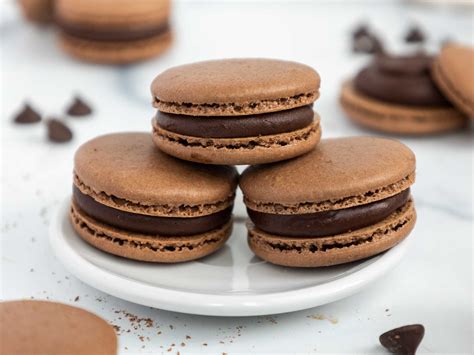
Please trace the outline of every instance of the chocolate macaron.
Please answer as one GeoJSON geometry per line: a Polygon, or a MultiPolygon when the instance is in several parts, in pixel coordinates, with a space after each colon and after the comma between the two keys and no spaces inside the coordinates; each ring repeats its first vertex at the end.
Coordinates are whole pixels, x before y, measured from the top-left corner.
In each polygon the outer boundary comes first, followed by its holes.
{"type": "Polygon", "coordinates": [[[453,104],[470,118],[474,118],[474,48],[451,43],[443,47],[439,55],[434,62],[432,72],[434,80],[440,89],[453,104]]]}
{"type": "Polygon", "coordinates": [[[409,189],[415,178],[415,158],[411,150],[399,142],[387,139],[367,137],[350,137],[322,140],[318,147],[306,155],[288,161],[249,167],[242,174],[240,184],[250,219],[248,226],[248,239],[250,247],[256,255],[271,263],[295,267],[312,267],[327,266],[350,262],[372,256],[391,248],[405,238],[414,227],[416,215],[409,189]]]}
{"type": "Polygon", "coordinates": [[[209,166],[181,161],[161,152],[155,147],[149,134],[143,133],[120,133],[101,136],[86,143],[79,148],[75,156],[73,194],[70,216],[74,228],[85,241],[104,251],[127,258],[144,261],[170,263],[196,259],[212,253],[221,247],[230,235],[232,227],[231,215],[238,177],[235,167],[224,166],[209,166]]]}
{"type": "Polygon", "coordinates": [[[55,20],[60,30],[60,42],[65,51],[77,58],[91,62],[117,64],[136,62],[158,55],[168,48],[171,42],[171,33],[169,24],[170,8],[170,0],[103,0],[99,1],[89,0],[56,0],[55,9],[55,20]]]}
{"type": "Polygon", "coordinates": [[[150,87],[158,113],[153,119],[153,138],[156,145],[165,152],[181,159],[209,164],[250,164],[265,163],[287,159],[300,155],[314,148],[319,141],[321,133],[318,115],[312,110],[312,104],[319,96],[320,77],[316,71],[306,65],[287,61],[267,59],[226,59],[200,62],[176,67],[167,70],[156,77],[150,87]]]}
{"type": "Polygon", "coordinates": [[[465,117],[457,110],[451,104],[438,89],[431,77],[431,66],[434,58],[423,54],[418,54],[410,56],[394,56],[386,55],[377,55],[372,62],[358,73],[354,79],[343,84],[340,100],[342,107],[350,119],[363,126],[384,132],[400,134],[417,135],[435,134],[453,130],[463,127],[466,123],[465,117]]]}

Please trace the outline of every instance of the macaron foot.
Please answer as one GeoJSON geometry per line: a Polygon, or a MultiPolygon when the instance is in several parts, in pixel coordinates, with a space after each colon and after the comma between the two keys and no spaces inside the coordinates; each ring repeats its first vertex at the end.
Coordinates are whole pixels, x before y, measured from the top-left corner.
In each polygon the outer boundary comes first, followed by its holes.
{"type": "Polygon", "coordinates": [[[70,215],[70,219],[73,227],[80,237],[88,243],[97,248],[108,253],[130,259],[149,262],[172,263],[189,261],[201,258],[215,252],[223,246],[231,234],[232,228],[232,219],[221,227],[202,234],[187,236],[168,236],[148,235],[122,230],[100,222],[88,216],[76,206],[74,201],[71,206],[70,215]]]}
{"type": "Polygon", "coordinates": [[[319,267],[336,265],[356,261],[376,255],[393,247],[407,237],[415,225],[416,215],[413,201],[410,199],[407,203],[382,221],[367,227],[333,236],[313,238],[301,238],[272,235],[259,229],[252,223],[248,223],[248,242],[252,251],[262,259],[274,264],[292,267],[319,267]]]}
{"type": "Polygon", "coordinates": [[[289,159],[305,153],[311,150],[320,142],[321,130],[318,118],[311,125],[296,131],[266,136],[233,138],[207,138],[186,136],[162,129],[153,119],[153,140],[157,147],[166,153],[185,160],[208,164],[224,165],[253,164],[267,163],[289,159]]]}

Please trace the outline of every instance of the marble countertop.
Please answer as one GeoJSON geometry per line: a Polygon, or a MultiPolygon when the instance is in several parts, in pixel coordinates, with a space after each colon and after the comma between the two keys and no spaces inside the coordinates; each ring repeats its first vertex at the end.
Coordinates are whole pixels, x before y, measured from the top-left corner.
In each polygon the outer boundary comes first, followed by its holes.
{"type": "Polygon", "coordinates": [[[154,76],[169,66],[210,58],[254,56],[273,57],[300,61],[316,68],[322,77],[321,98],[314,104],[322,119],[323,137],[374,134],[348,123],[338,105],[338,93],[341,82],[357,70],[368,58],[350,54],[349,32],[352,27],[364,19],[380,31],[394,50],[405,49],[401,37],[411,23],[419,24],[430,33],[428,48],[435,49],[447,37],[473,44],[472,8],[450,8],[443,6],[410,6],[394,1],[316,2],[297,3],[247,2],[180,2],[175,4],[173,18],[176,40],[172,49],[163,57],[133,66],[109,67],[78,62],[64,55],[55,44],[55,32],[51,29],[38,29],[23,22],[12,1],[0,1],[1,58],[1,225],[1,299],[35,298],[62,301],[93,311],[119,327],[121,353],[278,353],[379,353],[384,351],[378,344],[378,334],[397,326],[421,322],[427,329],[419,353],[471,353],[473,328],[473,130],[426,138],[401,138],[417,155],[417,181],[412,191],[416,202],[418,219],[410,249],[399,266],[378,282],[354,296],[328,305],[292,313],[265,317],[221,318],[188,315],[153,309],[130,303],[97,291],[73,277],[54,257],[48,243],[48,228],[55,209],[70,192],[73,153],[81,143],[99,134],[117,131],[135,130],[148,131],[153,113],[149,85],[154,76]],[[74,132],[74,141],[57,146],[47,142],[45,127],[41,125],[19,127],[11,124],[11,118],[26,98],[47,116],[60,116],[75,93],[79,93],[94,106],[96,112],[90,118],[66,119],[74,132]]]}

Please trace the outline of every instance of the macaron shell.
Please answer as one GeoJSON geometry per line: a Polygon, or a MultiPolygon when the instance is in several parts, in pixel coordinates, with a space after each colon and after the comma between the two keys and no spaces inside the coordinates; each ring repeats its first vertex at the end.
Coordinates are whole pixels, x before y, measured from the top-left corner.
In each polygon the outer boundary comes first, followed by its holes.
{"type": "Polygon", "coordinates": [[[442,49],[440,54],[433,64],[432,74],[433,78],[438,86],[451,102],[469,117],[474,120],[474,48],[453,44],[448,44],[442,49]]]}
{"type": "Polygon", "coordinates": [[[341,91],[340,101],[343,109],[351,120],[360,125],[378,131],[389,133],[405,135],[428,135],[444,133],[465,127],[467,122],[464,116],[459,111],[454,108],[440,108],[414,107],[398,105],[375,100],[357,92],[354,88],[352,82],[348,81],[343,84],[341,91]]]}
{"type": "Polygon", "coordinates": [[[18,2],[25,18],[34,23],[39,24],[47,24],[52,22],[53,14],[53,0],[19,0],[18,2]]]}
{"type": "Polygon", "coordinates": [[[308,66],[299,63],[279,60],[254,58],[249,60],[243,58],[206,61],[175,67],[167,70],[156,77],[151,86],[151,91],[154,98],[154,106],[161,111],[179,114],[212,116],[233,115],[243,115],[277,111],[305,105],[312,103],[319,97],[320,78],[317,72],[308,66]]]}
{"type": "Polygon", "coordinates": [[[346,138],[323,139],[314,150],[298,158],[273,164],[252,166],[246,169],[241,175],[240,186],[244,194],[247,207],[257,211],[280,214],[295,214],[316,212],[349,207],[368,203],[392,196],[406,189],[414,182],[415,172],[415,156],[410,149],[398,141],[374,137],[344,137],[346,138]]]}
{"type": "Polygon", "coordinates": [[[71,208],[70,217],[73,227],[80,237],[93,246],[103,251],[119,256],[130,259],[149,262],[170,263],[184,262],[201,258],[214,252],[223,246],[232,233],[232,220],[221,227],[206,233],[189,236],[178,236],[168,237],[153,235],[145,235],[121,230],[102,223],[89,217],[76,207],[73,201],[71,208]]]}
{"type": "Polygon", "coordinates": [[[181,159],[206,164],[224,165],[257,164],[279,161],[292,158],[306,153],[314,148],[320,140],[321,132],[318,117],[313,124],[305,128],[296,131],[273,135],[255,137],[235,138],[205,138],[185,136],[164,130],[153,121],[153,139],[158,148],[166,153],[181,159]]]}
{"type": "Polygon", "coordinates": [[[108,42],[87,40],[71,36],[64,33],[60,33],[59,40],[61,46],[65,52],[74,57],[89,62],[103,64],[126,64],[145,60],[159,55],[166,51],[170,46],[172,42],[172,33],[169,31],[162,34],[141,40],[129,41],[120,41],[108,42]]]}
{"type": "Polygon", "coordinates": [[[94,0],[55,0],[55,16],[62,21],[75,24],[83,25],[95,28],[110,28],[127,26],[130,30],[159,25],[169,20],[171,5],[169,0],[102,0],[98,1],[94,0]]]}
{"type": "Polygon", "coordinates": [[[0,302],[0,354],[7,354],[35,355],[42,354],[55,355],[74,354],[81,355],[92,354],[113,355],[117,354],[117,338],[114,328],[103,319],[85,310],[56,302],[42,301],[21,300],[21,301],[0,302]]]}
{"type": "Polygon", "coordinates": [[[407,237],[415,225],[416,215],[413,202],[409,201],[405,206],[385,219],[374,225],[357,230],[334,236],[313,238],[299,238],[278,236],[265,233],[249,222],[248,229],[249,235],[248,239],[249,245],[253,252],[262,259],[274,264],[293,267],[319,267],[336,265],[360,260],[380,253],[391,248],[407,237]]]}
{"type": "Polygon", "coordinates": [[[233,167],[223,167],[207,166],[178,160],[158,150],[154,145],[150,133],[119,133],[100,136],[83,144],[76,153],[74,167],[76,176],[74,183],[83,193],[92,197],[97,201],[110,207],[136,213],[161,216],[191,217],[210,214],[226,208],[232,204],[238,177],[237,170],[233,167]]]}

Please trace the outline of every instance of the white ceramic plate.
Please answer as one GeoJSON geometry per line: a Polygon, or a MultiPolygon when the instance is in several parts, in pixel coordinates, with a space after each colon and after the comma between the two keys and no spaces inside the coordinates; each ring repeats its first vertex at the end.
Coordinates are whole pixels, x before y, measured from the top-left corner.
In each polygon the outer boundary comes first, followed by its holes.
{"type": "Polygon", "coordinates": [[[129,260],[111,255],[94,248],[82,240],[74,231],[69,222],[68,213],[70,199],[68,197],[60,207],[50,229],[50,243],[56,255],[69,271],[84,282],[108,294],[136,303],[166,310],[194,314],[218,316],[250,316],[283,313],[309,308],[328,303],[344,298],[362,289],[394,267],[405,252],[409,238],[385,253],[363,261],[333,267],[314,269],[294,269],[276,266],[265,262],[254,256],[247,246],[244,208],[242,204],[236,204],[234,232],[226,246],[214,254],[197,261],[172,265],[146,263],[129,260]]]}

